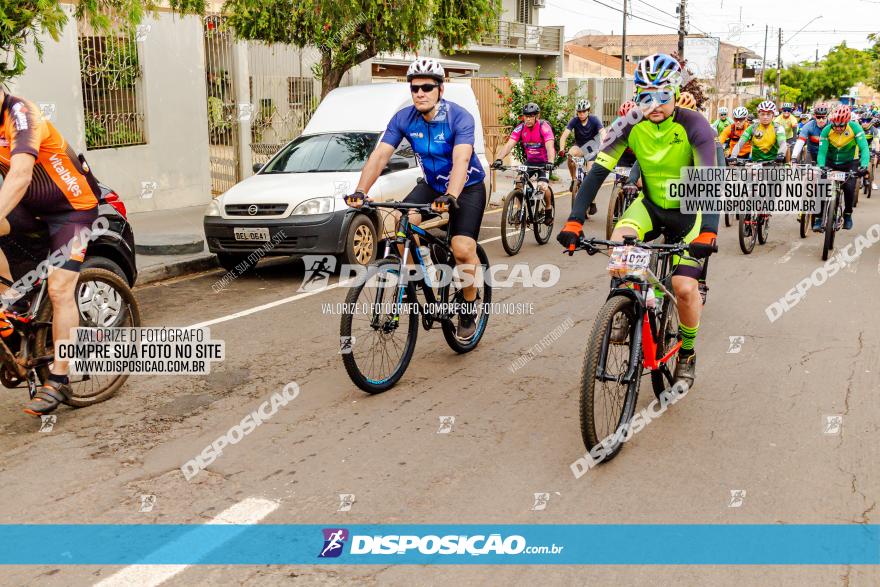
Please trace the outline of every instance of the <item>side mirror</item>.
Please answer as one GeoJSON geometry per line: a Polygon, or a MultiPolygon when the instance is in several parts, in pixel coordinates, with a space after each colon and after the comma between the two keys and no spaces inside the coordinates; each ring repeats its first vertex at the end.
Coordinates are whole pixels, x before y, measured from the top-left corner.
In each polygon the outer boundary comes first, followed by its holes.
{"type": "Polygon", "coordinates": [[[408,161],[402,158],[392,158],[388,163],[383,170],[382,175],[390,173],[407,169],[410,167],[408,161]]]}
{"type": "Polygon", "coordinates": [[[258,163],[254,163],[252,168],[254,173],[257,173],[262,169],[263,165],[263,164],[258,163]]]}

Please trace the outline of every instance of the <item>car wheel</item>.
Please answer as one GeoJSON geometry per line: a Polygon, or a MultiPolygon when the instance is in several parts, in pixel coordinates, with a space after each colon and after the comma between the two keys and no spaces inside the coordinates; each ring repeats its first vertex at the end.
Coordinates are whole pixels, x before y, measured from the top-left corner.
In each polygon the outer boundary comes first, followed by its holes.
{"type": "Polygon", "coordinates": [[[377,244],[376,229],[369,217],[358,213],[351,221],[346,238],[344,253],[342,257],[343,262],[353,265],[367,265],[375,259],[377,244]]]}
{"type": "Polygon", "coordinates": [[[94,268],[107,270],[113,273],[122,279],[125,283],[129,284],[129,278],[119,265],[115,262],[107,258],[99,256],[85,258],[80,269],[94,268]]]}
{"type": "Polygon", "coordinates": [[[222,268],[230,272],[235,272],[236,276],[246,275],[252,272],[256,266],[256,262],[245,263],[249,255],[245,254],[224,253],[217,253],[218,262],[222,268]]]}

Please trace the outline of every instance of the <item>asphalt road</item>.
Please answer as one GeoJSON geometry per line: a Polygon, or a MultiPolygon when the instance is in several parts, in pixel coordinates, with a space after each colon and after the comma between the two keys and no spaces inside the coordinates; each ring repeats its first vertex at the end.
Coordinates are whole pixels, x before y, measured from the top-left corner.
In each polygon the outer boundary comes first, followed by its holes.
{"type": "MultiPolygon", "coordinates": [[[[493,263],[559,264],[562,278],[553,288],[497,288],[494,301],[533,303],[534,314],[492,316],[482,343],[472,354],[455,355],[437,330],[421,332],[411,367],[394,390],[370,397],[349,382],[338,353],[339,316],[322,314],[322,304],[344,301],[345,287],[299,296],[304,267],[299,261],[265,263],[254,276],[238,278],[218,292],[212,287],[224,273],[216,271],[137,289],[146,325],[187,326],[211,321],[212,337],[225,340],[227,359],[207,376],[133,376],[118,396],[99,406],[77,410],[62,408],[50,433],[19,410],[27,395],[22,388],[3,394],[0,415],[0,523],[202,523],[248,498],[259,497],[279,504],[262,523],[542,523],[877,524],[880,456],[880,319],[876,312],[880,245],[870,248],[772,324],[764,309],[822,264],[817,235],[801,241],[793,217],[774,217],[768,243],[746,257],[738,249],[735,228],[721,228],[719,253],[712,259],[709,296],[697,344],[699,361],[696,386],[683,400],[630,440],[619,457],[576,480],[568,466],[585,451],[579,434],[577,386],[587,335],[608,291],[604,256],[563,256],[555,242],[539,247],[530,235],[516,259],[507,258],[498,241],[499,214],[487,214],[481,238],[493,263]],[[179,467],[290,381],[300,385],[301,394],[189,482],[179,467]],[[513,373],[509,366],[560,324],[570,324],[559,339],[513,373]],[[453,430],[438,435],[440,416],[455,416],[453,430]],[[535,493],[551,494],[544,510],[533,510],[535,493]],[[340,494],[356,495],[351,511],[340,511],[340,494]],[[143,495],[156,496],[151,512],[141,512],[143,495]],[[731,337],[744,337],[733,353],[731,337]]],[[[165,585],[290,584],[483,584],[876,585],[880,580],[877,567],[815,566],[595,566],[591,567],[238,566],[185,568],[165,585]]],[[[0,585],[94,585],[121,570],[113,566],[4,567],[0,585]]],[[[880,221],[880,202],[875,197],[856,208],[855,229],[837,236],[841,247],[880,221]]],[[[571,199],[560,197],[556,231],[567,214],[571,199]]],[[[604,233],[604,217],[587,223],[588,234],[604,233]]],[[[650,382],[643,382],[639,409],[651,401],[650,382]]],[[[687,549],[689,544],[657,544],[658,549],[687,549]]],[[[607,186],[599,198],[600,211],[608,200],[607,186]]]]}

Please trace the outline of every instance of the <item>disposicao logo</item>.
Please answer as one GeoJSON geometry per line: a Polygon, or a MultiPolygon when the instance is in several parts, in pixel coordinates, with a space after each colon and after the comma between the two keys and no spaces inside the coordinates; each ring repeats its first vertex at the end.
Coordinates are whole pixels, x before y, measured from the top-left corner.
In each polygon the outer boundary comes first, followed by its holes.
{"type": "Polygon", "coordinates": [[[344,544],[349,537],[349,530],[342,528],[330,528],[322,530],[324,537],[323,549],[318,556],[320,558],[333,558],[338,557],[342,554],[344,544]]]}

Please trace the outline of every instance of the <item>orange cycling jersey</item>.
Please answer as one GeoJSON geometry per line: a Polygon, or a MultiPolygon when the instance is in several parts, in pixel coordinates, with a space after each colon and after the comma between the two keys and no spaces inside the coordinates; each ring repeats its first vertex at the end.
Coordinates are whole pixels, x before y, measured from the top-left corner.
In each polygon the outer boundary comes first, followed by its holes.
{"type": "Polygon", "coordinates": [[[9,170],[12,156],[21,153],[31,154],[36,160],[32,180],[21,202],[30,209],[46,212],[59,212],[67,210],[88,210],[97,207],[97,189],[90,184],[88,174],[72,149],[54,126],[43,118],[40,112],[33,103],[8,94],[3,94],[3,102],[0,108],[0,171],[5,177],[9,170]]]}
{"type": "MultiPolygon", "coordinates": [[[[737,124],[731,124],[724,128],[719,137],[720,142],[724,148],[725,155],[729,156],[733,148],[737,143],[742,135],[748,127],[748,125],[744,125],[742,129],[738,130],[735,128],[737,124]]],[[[739,156],[745,158],[751,153],[751,141],[747,141],[740,150],[739,156]]]]}

